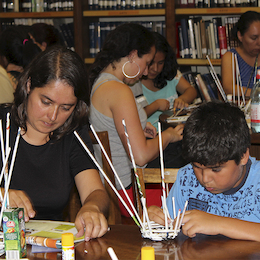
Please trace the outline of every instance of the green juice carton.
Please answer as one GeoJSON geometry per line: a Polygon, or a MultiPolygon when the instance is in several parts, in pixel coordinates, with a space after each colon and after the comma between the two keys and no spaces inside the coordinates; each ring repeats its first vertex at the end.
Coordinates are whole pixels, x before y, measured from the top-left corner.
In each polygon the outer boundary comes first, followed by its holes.
{"type": "Polygon", "coordinates": [[[24,212],[23,208],[7,208],[3,213],[3,219],[2,223],[4,235],[4,243],[5,247],[6,259],[19,259],[23,257],[26,257],[27,253],[26,249],[25,230],[24,212]]]}

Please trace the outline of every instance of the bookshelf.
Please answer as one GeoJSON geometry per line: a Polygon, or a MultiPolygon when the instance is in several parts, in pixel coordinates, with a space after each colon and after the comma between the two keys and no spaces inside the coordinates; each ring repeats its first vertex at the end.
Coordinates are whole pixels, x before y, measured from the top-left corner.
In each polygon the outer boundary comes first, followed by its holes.
{"type": "MultiPolygon", "coordinates": [[[[260,12],[260,7],[222,7],[220,8],[176,8],[174,12],[175,12],[175,18],[176,20],[181,17],[187,17],[192,16],[190,17],[203,16],[214,16],[235,15],[240,15],[245,12],[248,11],[255,11],[260,12]]],[[[207,60],[205,59],[186,59],[180,58],[178,59],[177,60],[179,65],[184,66],[207,66],[208,64],[207,60]]],[[[221,66],[221,59],[212,59],[211,61],[213,66],[221,66]]],[[[175,43],[170,45],[175,49],[176,46],[175,43]]]]}

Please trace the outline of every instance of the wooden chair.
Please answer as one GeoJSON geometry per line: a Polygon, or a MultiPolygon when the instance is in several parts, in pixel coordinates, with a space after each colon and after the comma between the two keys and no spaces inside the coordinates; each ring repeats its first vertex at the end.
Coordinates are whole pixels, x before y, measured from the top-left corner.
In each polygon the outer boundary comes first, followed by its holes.
{"type": "MultiPolygon", "coordinates": [[[[139,177],[139,180],[142,192],[144,197],[146,198],[145,185],[146,184],[160,184],[161,182],[161,169],[157,168],[137,168],[137,173],[139,177]]],[[[166,168],[164,173],[165,177],[166,189],[166,193],[168,196],[168,186],[169,184],[173,184],[176,180],[177,174],[179,169],[177,168],[166,168]]],[[[142,214],[142,206],[140,198],[140,195],[137,184],[137,180],[134,171],[132,171],[132,178],[133,182],[134,196],[139,215],[141,216],[142,214]]]]}
{"type": "MultiPolygon", "coordinates": [[[[105,187],[110,199],[110,203],[108,219],[108,224],[111,225],[117,224],[121,224],[121,215],[119,207],[118,199],[116,195],[112,189],[106,181],[105,182],[105,187]]],[[[76,186],[75,186],[72,191],[68,207],[69,217],[68,221],[74,222],[77,214],[80,208],[81,208],[81,204],[78,192],[76,186]]],[[[101,132],[97,132],[97,134],[107,153],[109,158],[111,159],[111,154],[109,142],[108,133],[107,131],[103,131],[101,132]]],[[[115,180],[113,171],[110,167],[102,151],[102,157],[103,169],[104,171],[107,175],[112,183],[115,184],[115,180]]],[[[93,144],[98,144],[92,132],[90,130],[89,134],[91,138],[93,144]]]]}

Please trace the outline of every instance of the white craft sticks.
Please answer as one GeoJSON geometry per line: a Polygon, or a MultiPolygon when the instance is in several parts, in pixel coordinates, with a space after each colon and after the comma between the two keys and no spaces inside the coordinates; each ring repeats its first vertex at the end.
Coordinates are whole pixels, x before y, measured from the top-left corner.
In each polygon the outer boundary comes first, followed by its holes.
{"type": "MultiPolygon", "coordinates": [[[[141,200],[143,208],[143,222],[140,218],[120,179],[114,167],[103,146],[97,134],[92,125],[90,127],[102,150],[110,166],[113,171],[115,176],[126,195],[127,199],[131,206],[132,210],[129,208],[120,195],[105,173],[79,135],[75,130],[74,133],[77,138],[90,157],[96,165],[106,180],[118,197],[128,212],[135,222],[141,229],[142,235],[146,238],[150,238],[151,240],[160,241],[164,239],[175,238],[180,230],[181,223],[180,220],[180,216],[181,210],[178,211],[178,215],[176,219],[174,229],[173,228],[173,220],[171,220],[171,226],[169,229],[168,222],[169,215],[166,203],[166,193],[162,198],[162,204],[164,209],[165,215],[165,221],[166,225],[164,226],[159,225],[149,220],[146,204],[146,201],[144,197],[141,197],[141,200]]],[[[125,128],[125,133],[128,139],[128,145],[132,160],[133,167],[137,167],[135,165],[133,154],[131,148],[130,142],[128,137],[126,125],[124,119],[122,122],[125,128]]],[[[173,213],[174,217],[176,217],[175,205],[174,204],[174,199],[172,199],[174,212],[173,213]]],[[[164,182],[164,169],[162,166],[162,182],[164,182]]],[[[187,201],[183,211],[182,217],[184,215],[187,205],[187,201]]],[[[163,165],[163,158],[161,154],[161,162],[163,165]]],[[[162,141],[160,136],[160,142],[162,141]]]]}

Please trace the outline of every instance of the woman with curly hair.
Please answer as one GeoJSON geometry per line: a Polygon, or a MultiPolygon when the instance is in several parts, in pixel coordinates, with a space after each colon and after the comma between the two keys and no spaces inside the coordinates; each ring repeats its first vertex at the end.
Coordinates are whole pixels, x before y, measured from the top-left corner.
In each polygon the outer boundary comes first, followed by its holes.
{"type": "MultiPolygon", "coordinates": [[[[132,165],[130,156],[124,127],[121,121],[124,119],[136,164],[139,166],[144,166],[151,161],[158,158],[159,153],[158,138],[155,128],[148,123],[146,114],[140,105],[137,104],[129,86],[140,80],[143,75],[147,75],[148,71],[148,67],[151,63],[155,54],[154,39],[152,33],[142,26],[134,23],[127,23],[117,27],[107,35],[101,51],[97,55],[95,61],[91,67],[89,79],[92,86],[90,113],[90,122],[96,131],[108,131],[113,164],[121,180],[129,195],[133,198],[132,188],[131,171],[132,165]]],[[[166,149],[170,143],[175,143],[182,139],[182,134],[183,126],[179,125],[174,128],[170,127],[162,132],[163,148],[166,149]]],[[[172,159],[174,159],[171,154],[167,154],[168,158],[164,157],[166,167],[173,167],[172,159]]],[[[101,155],[99,147],[94,147],[96,159],[101,163],[101,155]]],[[[119,193],[124,194],[117,180],[116,185],[119,190],[119,193]]],[[[127,215],[127,214],[121,206],[122,214],[127,215]]]]}
{"type": "Polygon", "coordinates": [[[196,98],[197,94],[196,90],[182,76],[179,70],[175,54],[173,50],[165,38],[165,37],[155,31],[154,33],[156,52],[155,56],[149,68],[147,76],[144,76],[141,81],[142,85],[142,92],[148,103],[148,105],[144,108],[146,112],[148,117],[148,121],[151,122],[157,129],[157,123],[159,119],[160,114],[164,111],[173,108],[180,109],[187,106],[196,98]]]}

